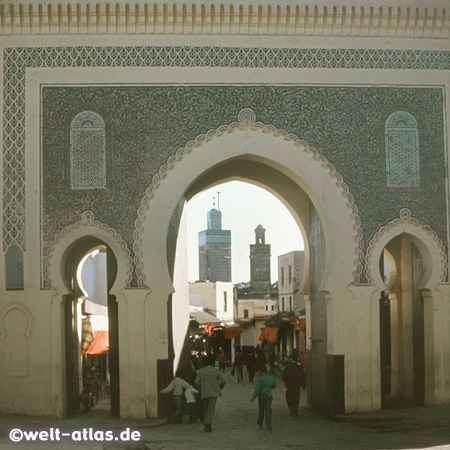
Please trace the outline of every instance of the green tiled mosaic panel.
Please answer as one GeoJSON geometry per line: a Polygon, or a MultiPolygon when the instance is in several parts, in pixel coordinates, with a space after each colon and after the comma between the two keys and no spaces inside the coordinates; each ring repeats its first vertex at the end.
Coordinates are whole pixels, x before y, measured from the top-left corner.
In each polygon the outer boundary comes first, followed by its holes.
{"type": "Polygon", "coordinates": [[[398,111],[391,114],[386,122],[385,132],[387,185],[389,187],[400,188],[404,187],[408,188],[413,187],[418,187],[420,184],[420,149],[419,134],[417,122],[411,114],[403,111],[398,111]]]}
{"type": "Polygon", "coordinates": [[[106,189],[106,144],[105,127],[103,119],[97,114],[91,111],[83,111],[76,116],[71,123],[70,138],[70,177],[72,189],[106,189]]]}
{"type": "MultiPolygon", "coordinates": [[[[378,229],[399,215],[401,208],[408,208],[414,217],[433,229],[446,245],[446,208],[443,94],[440,88],[333,87],[272,86],[229,86],[96,87],[49,87],[43,89],[43,163],[45,167],[43,182],[43,243],[44,255],[55,235],[79,219],[84,210],[95,211],[96,219],[114,228],[124,239],[129,249],[133,248],[133,231],[141,201],[153,177],[177,150],[207,131],[235,122],[240,111],[249,107],[255,112],[257,120],[298,136],[322,153],[344,179],[359,211],[365,247],[378,229]],[[68,124],[82,110],[95,111],[104,118],[107,137],[107,156],[108,190],[74,191],[69,187],[68,124]],[[421,182],[419,187],[395,189],[389,188],[386,183],[385,124],[392,112],[399,111],[399,105],[417,119],[420,138],[420,158],[421,182]]],[[[359,281],[365,282],[364,273],[359,281]]]]}

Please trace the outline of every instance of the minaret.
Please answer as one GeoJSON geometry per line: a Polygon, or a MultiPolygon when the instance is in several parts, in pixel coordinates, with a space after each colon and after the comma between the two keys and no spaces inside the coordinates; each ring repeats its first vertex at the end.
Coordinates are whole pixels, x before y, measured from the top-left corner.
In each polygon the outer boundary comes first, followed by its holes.
{"type": "Polygon", "coordinates": [[[206,281],[231,281],[231,230],[222,230],[222,213],[219,208],[219,198],[220,192],[218,192],[218,209],[215,208],[215,202],[213,202],[213,208],[207,214],[207,229],[198,233],[199,241],[199,279],[206,281]]]}
{"type": "Polygon", "coordinates": [[[270,244],[265,244],[265,234],[266,230],[262,225],[258,225],[255,231],[255,244],[250,244],[250,250],[251,290],[260,294],[270,293],[271,284],[270,263],[270,244]]]}

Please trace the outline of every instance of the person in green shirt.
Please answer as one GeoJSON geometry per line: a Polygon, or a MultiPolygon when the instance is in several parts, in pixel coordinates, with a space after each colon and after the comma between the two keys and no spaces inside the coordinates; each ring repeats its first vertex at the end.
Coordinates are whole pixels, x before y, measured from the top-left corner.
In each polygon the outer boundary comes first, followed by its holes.
{"type": "Polygon", "coordinates": [[[267,370],[265,366],[260,367],[260,375],[257,381],[251,403],[258,397],[258,402],[259,410],[257,423],[262,430],[264,419],[268,430],[272,430],[272,407],[271,409],[272,401],[272,389],[276,388],[277,384],[275,380],[271,375],[267,374],[267,370]]]}

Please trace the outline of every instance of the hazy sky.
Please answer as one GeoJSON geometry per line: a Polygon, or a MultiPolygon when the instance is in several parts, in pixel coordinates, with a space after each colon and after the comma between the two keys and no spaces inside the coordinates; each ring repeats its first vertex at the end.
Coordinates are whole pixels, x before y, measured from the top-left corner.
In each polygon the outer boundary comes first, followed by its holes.
{"type": "Polygon", "coordinates": [[[266,243],[271,245],[271,280],[273,284],[277,279],[277,256],[295,250],[303,250],[303,241],[298,226],[289,212],[279,200],[267,191],[250,184],[236,181],[232,181],[215,187],[200,194],[191,200],[187,205],[188,258],[189,270],[189,281],[198,281],[198,232],[207,229],[207,211],[213,208],[213,198],[215,198],[215,205],[217,209],[217,192],[220,191],[220,209],[222,213],[222,229],[231,230],[232,246],[232,283],[250,281],[249,245],[255,243],[255,229],[260,223],[266,230],[266,243]]]}

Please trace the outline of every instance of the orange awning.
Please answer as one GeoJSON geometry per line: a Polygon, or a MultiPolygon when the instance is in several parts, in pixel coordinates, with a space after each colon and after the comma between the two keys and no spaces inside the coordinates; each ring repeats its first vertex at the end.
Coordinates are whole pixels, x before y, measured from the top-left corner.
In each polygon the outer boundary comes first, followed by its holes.
{"type": "Polygon", "coordinates": [[[300,331],[305,332],[306,332],[306,318],[300,318],[299,321],[299,327],[300,331]]]}
{"type": "Polygon", "coordinates": [[[278,328],[272,328],[266,327],[265,332],[265,337],[266,341],[273,342],[277,342],[277,340],[278,328]]]}
{"type": "Polygon", "coordinates": [[[223,330],[224,337],[227,339],[231,339],[236,337],[239,335],[239,331],[240,329],[239,325],[237,325],[233,327],[224,327],[223,330]]]}
{"type": "Polygon", "coordinates": [[[258,340],[262,342],[265,340],[265,329],[262,329],[261,332],[260,336],[258,340]]]}
{"type": "Polygon", "coordinates": [[[302,316],[303,317],[296,317],[292,319],[291,318],[291,323],[295,325],[296,324],[302,332],[306,332],[306,317],[302,316]]]}
{"type": "Polygon", "coordinates": [[[109,353],[109,331],[105,330],[100,331],[94,331],[94,338],[86,352],[86,354],[94,355],[105,354],[109,353]]]}

